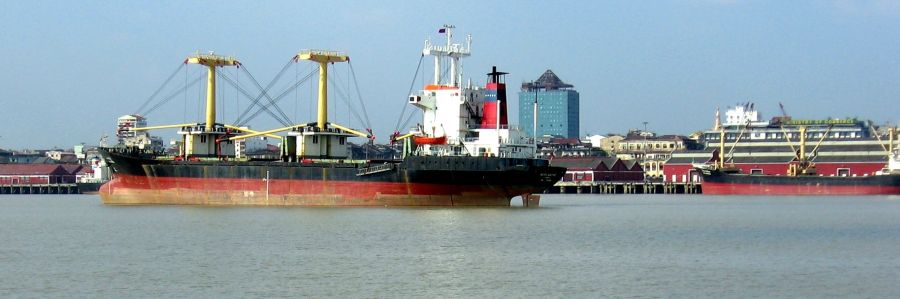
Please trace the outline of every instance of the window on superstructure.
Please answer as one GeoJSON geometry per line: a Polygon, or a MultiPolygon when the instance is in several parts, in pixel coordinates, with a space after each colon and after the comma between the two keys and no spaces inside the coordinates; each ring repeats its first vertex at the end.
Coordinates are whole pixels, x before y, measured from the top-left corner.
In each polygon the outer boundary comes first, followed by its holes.
{"type": "Polygon", "coordinates": [[[836,172],[837,176],[843,177],[847,177],[850,176],[850,169],[848,168],[838,168],[836,172]]]}

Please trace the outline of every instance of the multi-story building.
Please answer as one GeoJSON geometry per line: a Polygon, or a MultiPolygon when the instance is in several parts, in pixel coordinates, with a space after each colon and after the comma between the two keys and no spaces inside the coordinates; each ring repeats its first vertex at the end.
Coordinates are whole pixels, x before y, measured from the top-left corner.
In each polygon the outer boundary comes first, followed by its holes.
{"type": "Polygon", "coordinates": [[[584,157],[603,156],[605,153],[598,148],[591,146],[591,143],[582,141],[577,138],[541,138],[538,143],[536,157],[546,159],[557,157],[584,157]]]}
{"type": "Polygon", "coordinates": [[[117,135],[118,144],[125,144],[127,138],[134,138],[142,134],[146,134],[146,132],[133,131],[129,130],[133,128],[147,127],[147,121],[145,117],[138,115],[125,115],[118,118],[117,124],[116,137],[117,135]]]}
{"type": "Polygon", "coordinates": [[[118,142],[118,145],[122,145],[132,147],[137,147],[143,149],[148,149],[158,151],[164,150],[164,145],[162,139],[156,136],[151,136],[148,131],[132,131],[131,128],[139,128],[147,126],[147,120],[145,117],[138,115],[125,115],[118,118],[116,134],[118,142]]]}
{"type": "Polygon", "coordinates": [[[579,104],[579,93],[573,89],[573,85],[565,83],[549,69],[535,81],[523,83],[522,90],[519,94],[519,122],[526,134],[536,136],[552,135],[570,138],[579,138],[579,115],[580,111],[579,104]],[[537,120],[535,123],[535,102],[537,102],[537,120]]]}
{"type": "Polygon", "coordinates": [[[808,139],[825,141],[838,140],[864,140],[872,138],[873,125],[871,121],[862,121],[854,118],[838,119],[806,120],[793,119],[789,116],[785,115],[773,117],[770,121],[763,119],[761,114],[757,111],[753,103],[742,103],[728,109],[725,116],[725,121],[720,123],[720,119],[717,111],[713,128],[703,132],[700,141],[708,146],[718,145],[721,132],[725,131],[725,142],[743,141],[742,142],[754,141],[783,142],[789,139],[798,139],[801,126],[806,127],[808,139]]]}
{"type": "Polygon", "coordinates": [[[696,149],[699,147],[696,141],[684,136],[676,135],[667,135],[657,136],[653,133],[644,131],[632,130],[625,138],[616,144],[616,156],[622,159],[639,161],[648,179],[662,179],[663,175],[663,168],[667,160],[669,160],[674,153],[690,149],[696,149]]]}

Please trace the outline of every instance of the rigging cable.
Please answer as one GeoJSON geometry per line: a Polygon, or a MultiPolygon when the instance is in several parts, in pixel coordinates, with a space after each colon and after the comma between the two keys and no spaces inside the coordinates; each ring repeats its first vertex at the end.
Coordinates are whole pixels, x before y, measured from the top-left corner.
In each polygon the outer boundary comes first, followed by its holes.
{"type": "MultiPolygon", "coordinates": [[[[236,82],[226,75],[222,73],[217,73],[217,75],[228,83],[235,87],[239,92],[249,98],[253,97],[242,87],[238,86],[236,82]]],[[[280,118],[271,111],[269,110],[267,106],[263,106],[263,109],[271,115],[274,119],[278,121],[285,126],[290,125],[286,121],[280,118]]],[[[235,124],[241,127],[244,123],[239,122],[235,124]]]]}
{"type": "MultiPolygon", "coordinates": [[[[295,89],[294,92],[294,115],[295,119],[300,119],[298,114],[299,98],[299,89],[295,89]]],[[[295,77],[294,81],[296,82],[298,80],[299,76],[299,65],[298,67],[295,63],[293,70],[294,68],[295,77]]]]}
{"type": "MultiPolygon", "coordinates": [[[[245,73],[250,79],[253,84],[261,91],[261,96],[265,97],[269,102],[269,103],[279,114],[287,123],[291,123],[290,119],[283,111],[279,106],[275,105],[274,101],[268,94],[268,89],[276,83],[288,68],[290,64],[293,59],[287,63],[276,76],[268,85],[267,88],[264,89],[248,70],[246,67],[242,68],[245,73]]],[[[254,101],[258,102],[258,98],[254,101]]]]}
{"type": "MultiPolygon", "coordinates": [[[[187,113],[187,102],[188,104],[187,97],[187,88],[183,93],[183,116],[182,123],[186,123],[187,121],[186,115],[187,113]]],[[[186,87],[188,80],[188,75],[186,67],[184,70],[184,84],[186,87]]]]}
{"type": "MultiPolygon", "coordinates": [[[[248,117],[242,121],[241,125],[245,124],[253,119],[263,111],[267,112],[274,117],[275,117],[274,113],[269,110],[268,108],[273,105],[277,105],[276,103],[281,100],[292,91],[307,81],[315,73],[312,71],[302,79],[286,89],[273,100],[272,103],[266,105],[262,105],[261,109],[259,109],[248,117]]],[[[292,123],[289,123],[284,126],[288,126],[292,123]]]]}
{"type": "Polygon", "coordinates": [[[142,115],[146,116],[169,101],[174,98],[178,95],[184,92],[189,88],[198,83],[202,77],[198,77],[191,81],[186,85],[179,88],[175,91],[171,93],[162,100],[153,106],[146,110],[146,112],[142,115]]]}
{"type": "Polygon", "coordinates": [[[143,110],[168,84],[178,73],[186,65],[182,62],[177,69],[170,75],[168,77],[162,84],[150,97],[146,99],[144,103],[136,110],[135,114],[140,115],[143,110]]]}
{"type": "MultiPolygon", "coordinates": [[[[410,95],[414,87],[416,79],[417,78],[424,58],[424,54],[422,54],[419,61],[415,72],[414,77],[411,81],[409,89],[406,96],[410,95]]],[[[404,103],[401,113],[397,120],[395,127],[394,132],[399,132],[401,121],[406,112],[409,103],[404,103]]]]}
{"type": "Polygon", "coordinates": [[[332,82],[340,79],[335,79],[337,80],[332,80],[331,84],[330,84],[338,95],[338,98],[342,100],[348,106],[348,110],[356,117],[356,120],[365,125],[364,121],[356,109],[350,105],[350,102],[346,99],[348,98],[341,88],[340,89],[339,84],[332,82]]]}
{"type": "Polygon", "coordinates": [[[198,86],[197,117],[198,120],[204,119],[202,114],[204,109],[203,107],[204,105],[204,91],[203,86],[204,85],[200,84],[198,86]]]}
{"type": "MultiPolygon", "coordinates": [[[[259,103],[263,96],[268,96],[267,93],[275,84],[280,78],[280,77],[289,66],[293,60],[293,59],[286,64],[274,79],[268,84],[265,89],[262,89],[252,76],[247,70],[244,70],[255,83],[261,92],[258,96],[253,97],[253,96],[246,95],[251,101],[250,105],[240,115],[235,121],[235,123],[241,123],[241,120],[258,105],[261,106],[259,103]]],[[[285,117],[284,121],[290,122],[289,118],[285,117]]],[[[278,119],[278,117],[273,115],[274,118],[278,119]]],[[[283,123],[280,119],[279,121],[283,123]]]]}
{"type": "Polygon", "coordinates": [[[363,112],[363,116],[365,117],[365,124],[369,130],[372,128],[371,123],[367,111],[365,103],[362,98],[356,74],[352,64],[352,62],[348,61],[348,65],[350,69],[351,74],[354,86],[357,93],[357,98],[359,103],[362,108],[363,112]]]}
{"type": "MultiPolygon", "coordinates": [[[[278,108],[277,103],[279,101],[289,94],[292,91],[304,83],[309,79],[315,74],[315,70],[313,70],[303,78],[299,81],[295,83],[290,87],[285,90],[277,96],[274,99],[270,98],[270,103],[266,105],[263,105],[261,109],[259,109],[241,122],[240,125],[242,125],[248,122],[254,118],[260,113],[264,110],[274,117],[276,116],[268,108],[272,106],[278,108]]],[[[289,122],[286,124],[282,123],[286,126],[290,126],[292,124],[289,122]]],[[[275,120],[278,120],[277,116],[275,120]]]]}

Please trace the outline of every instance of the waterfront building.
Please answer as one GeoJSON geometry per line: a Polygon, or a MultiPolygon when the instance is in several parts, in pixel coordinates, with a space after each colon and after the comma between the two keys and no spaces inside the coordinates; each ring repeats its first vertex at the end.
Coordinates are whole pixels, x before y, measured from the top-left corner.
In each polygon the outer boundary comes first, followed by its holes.
{"type": "Polygon", "coordinates": [[[743,103],[727,110],[724,121],[721,121],[717,111],[713,128],[702,133],[699,142],[707,148],[700,150],[692,150],[673,153],[663,166],[663,180],[669,182],[700,182],[700,173],[694,168],[700,164],[711,164],[719,160],[720,143],[725,148],[725,163],[739,169],[744,173],[767,175],[787,175],[791,164],[796,163],[800,144],[801,127],[805,127],[806,148],[810,161],[815,163],[817,176],[863,176],[874,175],[884,168],[888,160],[888,154],[895,145],[890,144],[897,139],[877,130],[871,121],[861,121],[854,118],[838,119],[806,120],[793,119],[782,110],[782,114],[767,120],[763,119],[753,103],[743,103]],[[719,141],[723,130],[725,135],[724,143],[719,141]]]}
{"type": "Polygon", "coordinates": [[[48,157],[58,163],[79,163],[76,153],[59,150],[51,150],[45,152],[46,157],[48,157]]]}
{"type": "Polygon", "coordinates": [[[523,83],[521,92],[519,94],[519,122],[526,134],[530,136],[537,136],[552,135],[570,138],[579,138],[579,125],[580,101],[579,94],[571,84],[564,83],[552,70],[548,70],[535,81],[523,83]],[[534,104],[537,100],[537,122],[534,121],[534,104]],[[535,135],[535,126],[538,131],[535,135]]]}
{"type": "Polygon", "coordinates": [[[648,179],[662,179],[664,166],[674,153],[691,149],[697,149],[699,146],[696,141],[685,136],[677,135],[668,135],[656,136],[655,133],[637,130],[633,130],[628,133],[626,137],[617,143],[615,153],[618,158],[628,160],[634,160],[639,161],[648,179]]]}
{"type": "Polygon", "coordinates": [[[583,143],[590,143],[592,147],[599,148],[600,148],[603,142],[603,140],[607,138],[607,136],[601,135],[586,135],[582,140],[583,143]]]}
{"type": "Polygon", "coordinates": [[[130,129],[145,127],[147,126],[147,119],[140,115],[125,115],[118,118],[117,123],[117,128],[116,133],[118,144],[130,147],[137,147],[143,149],[148,149],[158,151],[164,150],[164,145],[162,139],[156,136],[149,135],[148,131],[133,131],[130,129]]]}
{"type": "Polygon", "coordinates": [[[146,132],[133,131],[129,130],[133,128],[147,127],[147,122],[146,118],[140,115],[125,115],[118,118],[117,125],[116,136],[119,144],[125,144],[127,138],[134,138],[140,135],[146,135],[146,132]]]}
{"type": "Polygon", "coordinates": [[[540,140],[537,146],[536,158],[549,159],[555,157],[581,157],[604,156],[604,152],[598,148],[593,147],[590,142],[584,142],[576,138],[546,138],[546,140],[540,140]]]}
{"type": "Polygon", "coordinates": [[[817,140],[821,139],[825,141],[838,140],[864,140],[872,138],[873,125],[871,121],[865,121],[854,118],[806,120],[794,119],[784,113],[769,120],[765,120],[756,108],[754,103],[739,103],[725,112],[725,120],[721,123],[717,112],[713,128],[703,132],[700,141],[708,146],[718,146],[721,130],[725,130],[725,142],[742,141],[759,141],[782,142],[787,138],[795,140],[798,138],[801,125],[806,127],[808,140],[817,140]]]}
{"type": "Polygon", "coordinates": [[[13,152],[6,150],[0,149],[0,163],[8,163],[10,162],[10,158],[13,154],[13,152]]]}
{"type": "Polygon", "coordinates": [[[78,175],[84,171],[84,165],[60,164],[0,164],[0,185],[39,185],[69,183],[75,183],[78,175]]]}
{"type": "Polygon", "coordinates": [[[567,170],[560,182],[597,182],[604,181],[608,182],[613,181],[617,182],[638,181],[644,180],[644,172],[640,164],[633,160],[624,160],[613,157],[557,157],[550,160],[551,165],[561,167],[565,167],[567,170]]]}

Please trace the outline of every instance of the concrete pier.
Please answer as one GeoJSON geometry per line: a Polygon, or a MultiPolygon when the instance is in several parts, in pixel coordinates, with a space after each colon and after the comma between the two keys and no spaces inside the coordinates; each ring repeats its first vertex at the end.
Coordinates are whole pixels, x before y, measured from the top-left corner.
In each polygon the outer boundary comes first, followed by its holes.
{"type": "Polygon", "coordinates": [[[702,193],[701,184],[693,182],[683,183],[661,182],[609,182],[604,181],[600,182],[559,182],[549,189],[546,193],[557,194],[698,194],[702,193]]]}
{"type": "Polygon", "coordinates": [[[76,184],[27,184],[25,185],[0,185],[0,194],[81,194],[76,184]]]}

